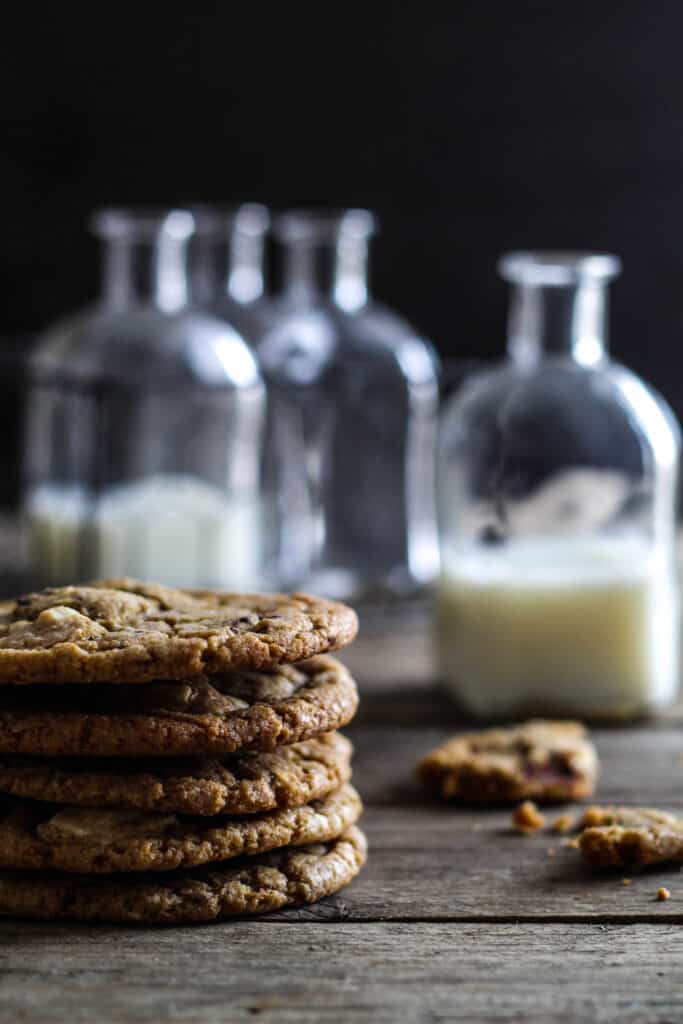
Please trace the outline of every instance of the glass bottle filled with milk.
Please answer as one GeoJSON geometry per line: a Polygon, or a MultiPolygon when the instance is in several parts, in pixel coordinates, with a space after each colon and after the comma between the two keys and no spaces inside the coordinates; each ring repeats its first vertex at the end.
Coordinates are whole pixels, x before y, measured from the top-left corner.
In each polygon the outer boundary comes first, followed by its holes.
{"type": "Polygon", "coordinates": [[[442,678],[461,705],[475,716],[504,718],[536,713],[604,718],[632,718],[668,705],[676,696],[679,683],[679,606],[675,562],[675,507],[680,440],[674,415],[660,396],[607,354],[607,285],[620,271],[614,256],[578,253],[518,252],[503,257],[498,269],[512,287],[506,363],[472,378],[446,408],[441,431],[438,480],[442,568],[438,602],[438,633],[442,678]]]}
{"type": "Polygon", "coordinates": [[[278,583],[275,471],[267,456],[265,387],[254,354],[236,326],[198,307],[192,289],[190,246],[196,238],[195,217],[187,210],[136,211],[115,209],[98,212],[92,225],[105,251],[103,293],[96,304],[52,327],[38,342],[31,364],[32,387],[28,405],[25,471],[25,511],[32,545],[35,582],[61,584],[89,578],[129,574],[181,586],[267,587],[278,583]]]}

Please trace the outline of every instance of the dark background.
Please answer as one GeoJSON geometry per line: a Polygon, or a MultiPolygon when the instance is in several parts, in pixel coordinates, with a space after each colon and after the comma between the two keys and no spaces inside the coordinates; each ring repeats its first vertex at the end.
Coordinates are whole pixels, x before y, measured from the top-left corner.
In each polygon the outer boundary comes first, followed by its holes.
{"type": "Polygon", "coordinates": [[[625,274],[613,291],[612,350],[660,387],[683,413],[683,381],[678,371],[683,342],[683,5],[676,2],[476,2],[446,4],[278,5],[194,4],[179,16],[163,5],[75,5],[25,6],[4,29],[0,64],[2,220],[0,336],[23,336],[95,294],[98,253],[83,229],[88,211],[100,204],[259,200],[280,207],[297,204],[364,205],[378,210],[383,228],[374,250],[373,276],[376,293],[420,324],[446,356],[463,357],[497,354],[502,347],[506,290],[494,273],[497,254],[513,247],[575,247],[616,251],[624,260],[625,274]]]}

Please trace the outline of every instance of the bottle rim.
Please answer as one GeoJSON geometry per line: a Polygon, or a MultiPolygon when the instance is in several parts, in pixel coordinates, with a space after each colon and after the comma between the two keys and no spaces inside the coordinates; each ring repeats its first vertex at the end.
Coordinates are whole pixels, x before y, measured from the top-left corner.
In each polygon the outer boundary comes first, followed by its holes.
{"type": "Polygon", "coordinates": [[[152,241],[162,235],[176,241],[188,240],[194,234],[196,227],[196,219],[190,209],[182,208],[128,207],[108,207],[96,210],[89,219],[90,230],[97,237],[106,241],[152,241]]]}
{"type": "Polygon", "coordinates": [[[361,208],[339,209],[311,209],[288,210],[279,214],[273,219],[273,233],[279,241],[287,243],[305,242],[316,244],[334,242],[340,237],[364,240],[376,233],[378,224],[376,215],[371,210],[361,208]]]}
{"type": "Polygon", "coordinates": [[[195,233],[200,236],[221,238],[234,229],[245,237],[262,238],[270,228],[271,216],[268,207],[263,204],[252,202],[248,202],[232,206],[226,205],[203,204],[191,205],[190,210],[195,220],[195,233]]]}
{"type": "Polygon", "coordinates": [[[528,250],[530,251],[513,251],[502,256],[497,265],[498,271],[505,280],[513,283],[534,286],[565,286],[574,285],[586,280],[599,281],[608,281],[619,275],[622,267],[620,258],[614,254],[579,251],[528,250]]]}

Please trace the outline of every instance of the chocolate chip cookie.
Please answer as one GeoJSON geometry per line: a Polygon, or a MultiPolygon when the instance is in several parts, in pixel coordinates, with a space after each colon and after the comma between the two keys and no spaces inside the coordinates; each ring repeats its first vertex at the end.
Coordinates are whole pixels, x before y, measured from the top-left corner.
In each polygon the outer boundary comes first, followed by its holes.
{"type": "Polygon", "coordinates": [[[586,798],[593,792],[598,764],[596,752],[582,725],[577,722],[533,720],[516,726],[470,733],[452,738],[422,759],[417,768],[419,779],[444,798],[471,803],[508,803],[528,799],[544,802],[562,802],[586,798]]]}
{"type": "Polygon", "coordinates": [[[241,668],[262,669],[297,661],[347,645],[357,633],[357,618],[352,609],[338,603],[302,594],[247,594],[175,589],[125,578],[78,586],[51,588],[0,604],[0,683],[138,682],[162,679],[180,679],[241,668]]]}
{"type": "Polygon", "coordinates": [[[0,758],[0,791],[22,798],[98,808],[120,807],[148,811],[164,811],[195,815],[244,814],[264,812],[278,808],[295,807],[320,799],[350,780],[351,743],[339,733],[331,733],[315,739],[279,748],[271,752],[240,753],[220,759],[160,758],[147,760],[8,757],[0,758]]]}
{"type": "Polygon", "coordinates": [[[123,809],[99,809],[45,804],[8,797],[0,797],[0,868],[27,870],[55,869],[68,872],[103,874],[118,872],[165,871],[264,852],[288,845],[296,846],[327,841],[339,835],[356,822],[362,810],[360,798],[354,788],[347,784],[323,799],[298,808],[277,810],[258,815],[209,818],[188,818],[175,815],[123,809]]]}
{"type": "Polygon", "coordinates": [[[227,866],[200,868],[190,872],[174,872],[164,875],[124,876],[114,879],[52,873],[0,872],[0,915],[47,920],[64,919],[93,922],[102,921],[153,925],[208,922],[227,917],[261,913],[318,901],[350,883],[365,863],[367,845],[363,833],[353,826],[342,835],[322,843],[283,849],[233,862],[227,866]]]}
{"type": "Polygon", "coordinates": [[[261,672],[238,672],[180,680],[130,685],[80,684],[16,686],[0,686],[0,753],[63,756],[151,756],[222,755],[243,749],[268,750],[329,732],[350,722],[359,703],[356,686],[345,667],[333,658],[323,656],[261,672]]]}
{"type": "Polygon", "coordinates": [[[579,838],[579,848],[585,859],[595,866],[604,867],[650,865],[670,861],[683,862],[683,820],[670,813],[650,808],[610,807],[591,807],[581,824],[584,828],[579,838]]]}

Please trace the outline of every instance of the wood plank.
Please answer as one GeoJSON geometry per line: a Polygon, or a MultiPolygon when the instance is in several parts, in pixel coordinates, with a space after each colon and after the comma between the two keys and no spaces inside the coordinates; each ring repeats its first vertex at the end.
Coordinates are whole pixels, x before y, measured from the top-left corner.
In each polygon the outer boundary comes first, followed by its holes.
{"type": "MultiPolygon", "coordinates": [[[[361,701],[356,721],[362,725],[387,726],[447,726],[454,730],[486,728],[488,723],[467,717],[445,690],[431,679],[420,682],[408,681],[404,678],[405,669],[396,671],[396,685],[392,685],[388,678],[385,684],[378,685],[372,677],[356,676],[361,696],[361,701]]],[[[604,731],[625,729],[632,732],[642,729],[648,731],[683,725],[683,701],[679,701],[671,707],[663,710],[657,717],[645,718],[629,723],[593,723],[594,727],[604,731]]]]}
{"type": "MultiPolygon", "coordinates": [[[[417,758],[448,735],[449,728],[385,728],[353,725],[348,731],[355,743],[354,780],[367,803],[363,824],[371,842],[369,864],[354,885],[335,900],[287,915],[290,919],[409,920],[567,920],[643,921],[683,920],[683,880],[678,867],[666,866],[644,871],[597,872],[585,866],[577,852],[565,848],[562,837],[547,829],[533,836],[521,836],[510,828],[511,809],[464,809],[437,802],[414,779],[414,765],[417,758]],[[667,903],[654,901],[658,886],[666,885],[674,895],[667,903]],[[622,885],[624,875],[633,878],[630,887],[622,885]]],[[[664,727],[647,729],[603,729],[594,733],[603,765],[597,798],[606,803],[655,804],[683,812],[683,736],[679,730],[664,727]]],[[[559,807],[545,810],[549,825],[560,812],[559,807]]]]}
{"type": "Polygon", "coordinates": [[[305,1024],[321,1021],[430,1022],[458,1020],[547,1022],[600,1021],[671,1021],[683,1018],[683,930],[670,926],[615,927],[611,926],[450,924],[340,925],[301,924],[286,928],[253,921],[202,928],[148,931],[131,929],[42,927],[29,925],[0,927],[0,1024],[66,1022],[194,1022],[203,1024],[251,1020],[305,1024]]]}
{"type": "MultiPolygon", "coordinates": [[[[460,812],[429,806],[409,808],[369,807],[362,822],[371,843],[368,865],[354,884],[333,902],[338,917],[354,921],[370,920],[619,921],[683,921],[683,877],[678,867],[668,865],[643,871],[597,871],[585,866],[578,853],[563,846],[561,837],[548,832],[523,837],[511,830],[509,812],[460,812]],[[656,891],[662,884],[671,890],[672,898],[664,903],[656,901],[656,891]],[[626,875],[632,880],[628,887],[621,882],[626,875]]],[[[331,916],[331,904],[325,904],[324,914],[331,916]]]]}

